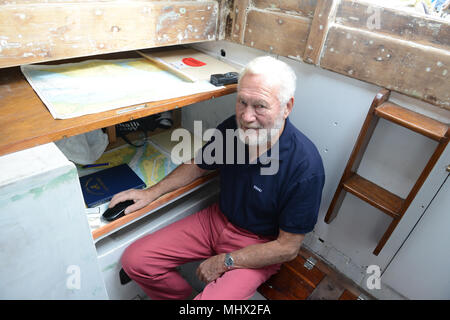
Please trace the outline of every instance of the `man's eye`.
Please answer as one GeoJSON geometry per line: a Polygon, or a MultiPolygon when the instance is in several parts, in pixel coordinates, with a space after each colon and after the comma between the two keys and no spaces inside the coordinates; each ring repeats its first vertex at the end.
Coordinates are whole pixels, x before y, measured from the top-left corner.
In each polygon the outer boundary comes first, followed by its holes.
{"type": "Polygon", "coordinates": [[[238,101],[243,105],[246,105],[246,102],[243,100],[238,101]]]}

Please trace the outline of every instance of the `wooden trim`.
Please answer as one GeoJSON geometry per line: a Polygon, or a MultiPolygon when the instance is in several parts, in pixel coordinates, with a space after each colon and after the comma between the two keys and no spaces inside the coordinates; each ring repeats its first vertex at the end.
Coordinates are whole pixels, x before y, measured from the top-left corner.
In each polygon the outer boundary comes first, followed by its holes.
{"type": "Polygon", "coordinates": [[[144,216],[149,212],[154,210],[170,201],[199,186],[209,181],[219,174],[215,171],[205,176],[199,178],[187,185],[164,195],[154,201],[145,207],[111,222],[104,226],[97,229],[92,232],[93,239],[95,240],[102,236],[106,235],[123,226],[144,216]]]}
{"type": "Polygon", "coordinates": [[[379,117],[381,117],[427,137],[439,142],[448,139],[447,133],[448,131],[448,126],[438,121],[399,106],[391,102],[386,102],[375,109],[375,114],[379,117]]]}
{"type": "Polygon", "coordinates": [[[117,141],[116,130],[115,126],[109,126],[106,128],[106,132],[108,136],[108,140],[110,144],[113,143],[115,143],[117,141]]]}
{"type": "Polygon", "coordinates": [[[355,173],[343,183],[343,187],[346,191],[351,193],[359,198],[363,200],[394,218],[400,218],[400,213],[404,200],[396,195],[364,178],[355,173]]]}

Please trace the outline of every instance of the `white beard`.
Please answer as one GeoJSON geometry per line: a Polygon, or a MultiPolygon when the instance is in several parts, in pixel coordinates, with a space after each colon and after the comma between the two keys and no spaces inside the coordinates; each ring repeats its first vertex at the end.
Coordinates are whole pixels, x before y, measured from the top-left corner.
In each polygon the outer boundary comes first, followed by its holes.
{"type": "Polygon", "coordinates": [[[279,115],[275,120],[274,124],[272,128],[263,128],[259,126],[255,126],[254,128],[249,128],[244,132],[239,121],[237,121],[238,131],[241,142],[250,146],[267,146],[267,143],[275,140],[278,136],[283,126],[284,120],[283,115],[285,110],[282,110],[279,115]]]}

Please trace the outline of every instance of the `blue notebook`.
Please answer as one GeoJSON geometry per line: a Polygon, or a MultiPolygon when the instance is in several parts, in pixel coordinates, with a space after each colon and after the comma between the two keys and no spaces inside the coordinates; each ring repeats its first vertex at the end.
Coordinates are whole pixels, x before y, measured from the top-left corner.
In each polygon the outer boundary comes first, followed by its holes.
{"type": "Polygon", "coordinates": [[[103,170],[81,177],[80,182],[85,202],[88,208],[97,206],[106,202],[110,201],[115,194],[125,190],[133,188],[140,189],[145,188],[146,186],[143,180],[126,164],[122,164],[114,167],[103,170]]]}

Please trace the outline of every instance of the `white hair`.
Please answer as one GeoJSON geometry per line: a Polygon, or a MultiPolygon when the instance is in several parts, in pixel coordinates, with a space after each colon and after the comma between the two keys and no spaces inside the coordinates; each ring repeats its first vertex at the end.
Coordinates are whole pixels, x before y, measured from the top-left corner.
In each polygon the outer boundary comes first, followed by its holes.
{"type": "Polygon", "coordinates": [[[238,84],[239,85],[241,79],[247,74],[262,75],[269,84],[273,86],[278,86],[279,90],[278,97],[281,106],[285,106],[291,97],[293,97],[296,89],[296,77],[295,73],[290,66],[283,62],[270,56],[260,56],[249,62],[240,72],[238,84]]]}

